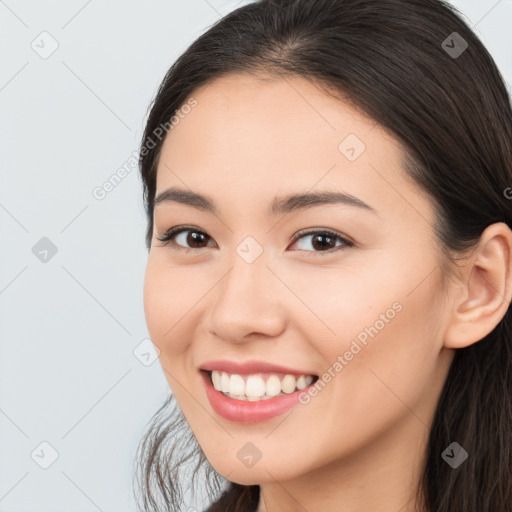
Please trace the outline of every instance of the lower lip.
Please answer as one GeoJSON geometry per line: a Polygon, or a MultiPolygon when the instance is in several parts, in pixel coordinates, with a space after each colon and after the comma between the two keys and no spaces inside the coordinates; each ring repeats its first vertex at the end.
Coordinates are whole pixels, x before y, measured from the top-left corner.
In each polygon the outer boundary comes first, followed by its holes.
{"type": "Polygon", "coordinates": [[[221,392],[215,389],[211,381],[209,374],[205,371],[201,370],[200,372],[205,383],[206,393],[212,407],[217,414],[226,419],[244,424],[260,422],[277,416],[299,404],[299,394],[307,391],[314,383],[307,387],[289,394],[275,397],[270,399],[255,401],[247,401],[234,399],[226,396],[221,392]]]}

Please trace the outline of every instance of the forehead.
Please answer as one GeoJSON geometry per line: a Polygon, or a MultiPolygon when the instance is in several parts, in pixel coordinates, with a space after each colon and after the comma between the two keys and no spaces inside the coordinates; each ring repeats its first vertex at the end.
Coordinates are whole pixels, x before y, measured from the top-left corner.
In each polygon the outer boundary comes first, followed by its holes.
{"type": "Polygon", "coordinates": [[[243,74],[231,74],[214,80],[196,89],[191,96],[197,103],[168,134],[163,145],[157,173],[157,193],[168,187],[177,185],[210,195],[236,192],[241,206],[254,198],[271,200],[275,195],[318,188],[345,191],[382,210],[393,209],[400,214],[406,213],[432,219],[432,210],[424,192],[404,179],[402,167],[403,152],[399,143],[388,131],[344,100],[334,97],[318,86],[302,77],[270,78],[262,79],[243,74]]]}
{"type": "MultiPolygon", "coordinates": [[[[345,102],[328,94],[318,86],[302,77],[288,77],[284,78],[256,77],[245,74],[230,74],[214,80],[196,89],[191,96],[196,100],[197,104],[170,132],[165,142],[172,143],[179,152],[178,146],[189,143],[192,136],[203,153],[213,156],[222,156],[231,151],[234,157],[243,156],[244,151],[253,157],[262,148],[266,154],[293,156],[297,154],[319,157],[318,150],[338,153],[338,146],[344,136],[353,133],[363,140],[376,124],[373,120],[363,115],[345,102]]],[[[378,133],[372,138],[373,146],[379,139],[378,133]]]]}

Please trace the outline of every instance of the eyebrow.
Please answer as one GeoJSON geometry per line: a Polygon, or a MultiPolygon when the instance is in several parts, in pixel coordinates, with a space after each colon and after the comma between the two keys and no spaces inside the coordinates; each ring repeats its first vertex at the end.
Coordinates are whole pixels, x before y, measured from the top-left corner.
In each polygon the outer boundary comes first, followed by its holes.
{"type": "MultiPolygon", "coordinates": [[[[318,191],[312,192],[297,193],[285,196],[275,197],[269,208],[268,213],[274,216],[321,205],[341,204],[359,208],[377,214],[377,210],[358,198],[350,194],[344,192],[330,191],[318,191]]],[[[154,206],[163,203],[172,202],[189,206],[202,211],[218,214],[218,211],[212,198],[192,191],[172,187],[163,191],[157,195],[154,202],[154,206]]]]}

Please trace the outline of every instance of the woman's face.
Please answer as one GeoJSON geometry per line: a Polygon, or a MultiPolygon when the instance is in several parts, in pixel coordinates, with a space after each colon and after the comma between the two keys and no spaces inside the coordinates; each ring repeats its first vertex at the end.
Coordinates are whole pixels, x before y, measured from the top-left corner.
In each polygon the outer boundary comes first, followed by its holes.
{"type": "Polygon", "coordinates": [[[354,464],[378,464],[388,470],[420,455],[454,351],[443,349],[443,328],[448,320],[440,283],[439,255],[433,233],[434,211],[428,196],[406,180],[401,169],[401,149],[394,139],[373,121],[300,77],[262,82],[246,75],[229,75],[196,90],[193,95],[197,103],[166,136],[157,171],[157,197],[171,188],[203,196],[214,205],[207,209],[205,199],[185,204],[177,194],[169,194],[154,207],[154,230],[144,284],[145,315],[152,340],[159,349],[164,374],[205,455],[216,470],[231,481],[248,484],[290,480],[328,467],[354,468],[354,464]],[[213,388],[207,370],[216,369],[220,385],[229,385],[238,398],[230,398],[213,388]],[[187,228],[165,244],[157,239],[177,225],[187,228]],[[354,202],[324,200],[333,193],[353,196],[354,202]],[[323,197],[286,200],[290,195],[323,193],[323,197]],[[266,396],[282,395],[264,401],[255,397],[265,391],[266,396]]]}

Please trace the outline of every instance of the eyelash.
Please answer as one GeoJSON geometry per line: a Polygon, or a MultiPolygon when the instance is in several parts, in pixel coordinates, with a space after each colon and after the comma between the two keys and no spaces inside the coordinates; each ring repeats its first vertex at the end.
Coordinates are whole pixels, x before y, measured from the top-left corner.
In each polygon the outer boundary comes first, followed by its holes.
{"type": "MultiPolygon", "coordinates": [[[[176,226],[166,231],[162,237],[155,237],[162,242],[162,246],[168,245],[170,241],[173,242],[172,250],[181,250],[186,253],[199,251],[204,248],[189,248],[178,245],[174,242],[174,238],[179,234],[186,231],[191,231],[208,237],[207,233],[192,226],[176,226]]],[[[301,238],[313,234],[326,234],[339,240],[341,240],[346,248],[354,247],[355,243],[339,234],[335,231],[328,229],[303,231],[296,234],[292,241],[292,245],[301,238]]],[[[329,250],[321,251],[316,251],[300,250],[306,253],[311,253],[306,256],[312,256],[317,254],[322,255],[328,255],[340,249],[340,245],[329,250]]]]}

